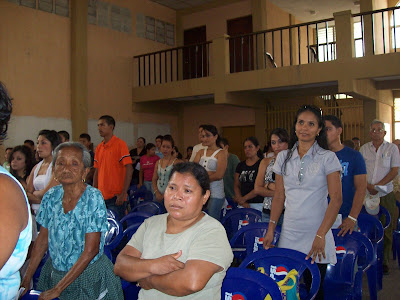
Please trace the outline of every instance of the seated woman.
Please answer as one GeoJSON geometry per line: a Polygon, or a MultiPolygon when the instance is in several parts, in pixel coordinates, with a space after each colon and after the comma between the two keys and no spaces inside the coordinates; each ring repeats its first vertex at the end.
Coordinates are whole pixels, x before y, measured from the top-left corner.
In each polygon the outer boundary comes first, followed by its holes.
{"type": "Polygon", "coordinates": [[[27,186],[27,179],[30,174],[32,169],[34,166],[34,161],[32,152],[29,147],[23,145],[14,147],[9,157],[10,172],[21,184],[26,190],[27,186]]]}
{"type": "MultiPolygon", "coordinates": [[[[1,242],[0,253],[0,298],[3,300],[14,300],[17,295],[20,283],[20,277],[19,270],[25,261],[31,240],[32,224],[30,210],[26,194],[22,186],[10,173],[0,166],[0,238],[1,242]]],[[[0,81],[0,145],[6,137],[8,123],[10,119],[12,108],[12,104],[11,99],[4,85],[0,81]]]]}
{"type": "Polygon", "coordinates": [[[222,282],[226,272],[232,261],[233,255],[224,229],[218,221],[201,211],[210,196],[210,187],[209,178],[206,170],[198,164],[186,162],[174,166],[164,195],[165,205],[168,213],[149,218],[142,224],[124,249],[119,254],[116,261],[114,272],[126,280],[132,282],[137,282],[142,288],[139,294],[139,299],[175,299],[186,295],[183,299],[220,299],[222,282]]]}
{"type": "Polygon", "coordinates": [[[66,142],[58,146],[55,150],[53,161],[53,171],[56,179],[61,184],[52,188],[44,195],[43,200],[37,215],[37,222],[42,225],[40,232],[36,240],[29,265],[21,285],[27,289],[34,273],[46,251],[49,250],[50,257],[43,267],[38,282],[37,289],[45,292],[40,296],[40,300],[58,298],[63,299],[123,299],[120,279],[113,274],[111,262],[103,253],[105,233],[107,229],[106,207],[101,192],[95,188],[84,183],[87,174],[91,163],[91,156],[85,147],[79,143],[66,142]]]}

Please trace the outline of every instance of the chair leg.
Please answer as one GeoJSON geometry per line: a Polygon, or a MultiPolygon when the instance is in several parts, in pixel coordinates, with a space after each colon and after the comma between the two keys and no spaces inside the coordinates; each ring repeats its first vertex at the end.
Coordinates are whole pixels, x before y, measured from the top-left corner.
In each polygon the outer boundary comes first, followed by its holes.
{"type": "Polygon", "coordinates": [[[375,262],[367,271],[368,284],[370,297],[371,300],[377,300],[377,267],[375,262]]]}
{"type": "Polygon", "coordinates": [[[393,245],[397,254],[398,264],[400,269],[400,231],[393,231],[393,245]]]}

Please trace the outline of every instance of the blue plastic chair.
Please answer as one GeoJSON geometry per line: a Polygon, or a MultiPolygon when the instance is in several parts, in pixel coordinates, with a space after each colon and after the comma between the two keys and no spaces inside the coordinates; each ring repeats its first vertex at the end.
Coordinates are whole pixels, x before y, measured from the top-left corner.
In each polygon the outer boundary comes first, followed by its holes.
{"type": "Polygon", "coordinates": [[[241,208],[239,209],[234,209],[227,213],[225,217],[221,221],[222,225],[224,226],[227,233],[228,239],[231,239],[234,235],[242,226],[246,226],[247,224],[259,222],[261,219],[261,211],[256,210],[251,208],[241,208]]]}
{"type": "Polygon", "coordinates": [[[294,269],[299,273],[299,279],[307,268],[310,272],[312,277],[312,284],[309,292],[300,289],[300,295],[305,295],[300,298],[308,300],[314,298],[318,292],[321,281],[320,273],[317,264],[311,264],[311,259],[305,260],[306,255],[300,252],[294,250],[282,248],[272,248],[268,250],[260,250],[246,257],[239,267],[242,268],[255,267],[256,271],[263,267],[265,273],[277,282],[284,279],[288,272],[294,269]]]}
{"type": "Polygon", "coordinates": [[[138,190],[136,185],[136,189],[129,190],[128,194],[131,207],[132,208],[136,206],[143,201],[151,201],[153,200],[153,196],[152,192],[147,190],[145,186],[141,186],[138,190]]]}
{"type": "Polygon", "coordinates": [[[161,204],[157,202],[151,201],[144,201],[139,204],[131,209],[131,212],[147,212],[153,214],[151,215],[155,215],[163,213],[163,208],[161,204]]]}
{"type": "Polygon", "coordinates": [[[227,272],[221,288],[221,299],[265,299],[268,294],[270,295],[273,300],[282,299],[282,295],[280,291],[279,287],[275,281],[269,277],[265,275],[255,271],[243,268],[236,268],[230,267],[227,272]]]}
{"type": "Polygon", "coordinates": [[[396,205],[398,209],[398,216],[399,216],[395,225],[397,226],[394,228],[393,237],[393,248],[392,246],[393,258],[394,260],[398,259],[399,266],[400,268],[400,247],[396,244],[400,242],[400,241],[396,241],[400,238],[398,233],[395,234],[395,232],[400,232],[400,202],[398,201],[396,201],[396,205]]]}
{"type": "Polygon", "coordinates": [[[111,209],[107,209],[107,218],[111,218],[118,219],[118,217],[116,213],[112,210],[111,209]]]}
{"type": "MultiPolygon", "coordinates": [[[[231,246],[235,257],[242,260],[247,256],[259,250],[263,249],[263,239],[268,230],[269,223],[263,222],[256,222],[243,227],[237,232],[235,234],[230,241],[231,246]]],[[[281,230],[280,226],[277,226],[275,230],[273,244],[274,246],[278,242],[281,230]]]]}
{"type": "Polygon", "coordinates": [[[375,257],[373,245],[369,239],[361,233],[357,232],[343,236],[345,237],[338,236],[340,229],[334,229],[332,232],[334,236],[336,247],[337,262],[336,265],[328,265],[324,283],[324,300],[334,299],[333,300],[339,299],[343,300],[348,299],[362,299],[362,281],[363,273],[367,271],[375,261],[375,257]],[[365,256],[366,258],[362,264],[358,259],[361,256],[365,256]],[[356,261],[357,263],[357,270],[355,274],[356,261]]]}
{"type": "MultiPolygon", "coordinates": [[[[368,214],[361,213],[358,217],[358,225],[360,229],[360,232],[370,239],[374,247],[374,251],[376,260],[372,265],[367,271],[369,291],[372,298],[373,295],[377,295],[377,288],[382,288],[382,284],[379,285],[379,278],[383,278],[379,275],[383,276],[383,240],[384,232],[383,227],[380,221],[375,217],[368,214]]],[[[360,257],[362,262],[363,257],[360,257]]]]}
{"type": "Polygon", "coordinates": [[[394,250],[397,254],[397,258],[399,267],[400,269],[400,231],[396,230],[394,230],[393,233],[393,244],[394,250]]]}
{"type": "MultiPolygon", "coordinates": [[[[39,299],[39,295],[41,294],[41,291],[35,290],[29,290],[25,295],[20,298],[20,300],[35,300],[39,299]]],[[[54,298],[54,300],[58,300],[60,298],[54,298]]]]}
{"type": "Polygon", "coordinates": [[[115,255],[113,255],[113,252],[115,248],[119,245],[123,237],[123,227],[121,223],[116,219],[112,218],[108,217],[110,218],[107,218],[108,222],[108,231],[107,231],[105,236],[104,253],[112,262],[115,262],[115,255]]]}
{"type": "Polygon", "coordinates": [[[123,224],[124,228],[127,228],[131,225],[135,223],[141,223],[146,219],[154,215],[154,214],[147,212],[131,212],[121,219],[121,223],[123,224]]]}

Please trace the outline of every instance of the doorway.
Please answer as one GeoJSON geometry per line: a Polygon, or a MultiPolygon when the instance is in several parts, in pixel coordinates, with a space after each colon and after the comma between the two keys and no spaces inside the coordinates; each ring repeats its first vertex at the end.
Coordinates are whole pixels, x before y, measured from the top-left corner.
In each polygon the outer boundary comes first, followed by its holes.
{"type": "Polygon", "coordinates": [[[197,44],[201,44],[206,42],[206,26],[202,26],[200,27],[193,28],[184,31],[184,46],[190,46],[183,49],[183,57],[184,67],[183,78],[185,79],[200,78],[207,75],[207,48],[205,44],[201,45],[195,45],[197,44]]]}
{"type": "MultiPolygon", "coordinates": [[[[254,69],[253,40],[253,36],[248,36],[244,37],[241,37],[230,39],[229,45],[230,57],[230,67],[231,73],[238,72],[248,71],[254,69]]],[[[227,23],[227,31],[229,36],[233,36],[247,34],[253,32],[252,23],[252,15],[244,17],[228,20],[227,23]]]]}
{"type": "Polygon", "coordinates": [[[255,136],[255,126],[230,126],[228,127],[222,127],[222,136],[228,140],[230,145],[229,146],[229,152],[237,155],[241,161],[245,160],[246,159],[243,147],[244,140],[249,137],[251,136],[255,136]]]}

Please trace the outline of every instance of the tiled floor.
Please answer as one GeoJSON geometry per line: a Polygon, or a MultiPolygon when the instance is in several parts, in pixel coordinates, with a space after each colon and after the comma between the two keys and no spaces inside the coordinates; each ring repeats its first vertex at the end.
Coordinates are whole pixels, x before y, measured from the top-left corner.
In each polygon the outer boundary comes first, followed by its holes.
{"type": "MultiPolygon", "coordinates": [[[[378,291],[378,300],[400,300],[400,271],[399,266],[397,260],[390,260],[390,266],[389,264],[390,271],[390,275],[384,275],[383,280],[383,289],[380,291],[378,291]]],[[[366,275],[364,273],[363,282],[363,299],[370,299],[369,294],[368,287],[368,283],[366,275]]]]}

